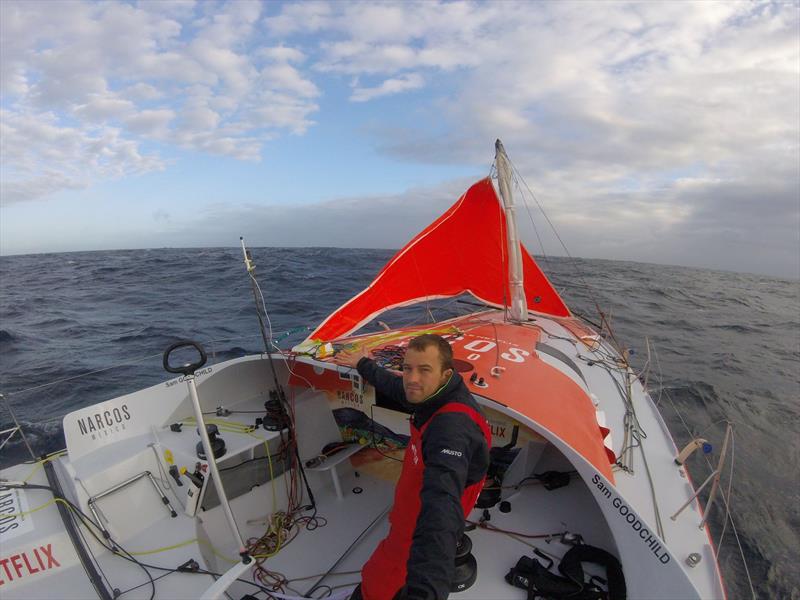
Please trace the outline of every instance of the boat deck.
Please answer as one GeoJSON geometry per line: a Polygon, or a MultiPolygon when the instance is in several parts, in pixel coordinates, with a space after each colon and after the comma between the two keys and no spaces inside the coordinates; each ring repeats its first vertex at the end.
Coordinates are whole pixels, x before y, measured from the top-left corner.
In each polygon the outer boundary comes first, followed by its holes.
{"type": "MultiPolygon", "coordinates": [[[[313,486],[319,517],[326,519],[325,525],[311,531],[304,530],[275,556],[266,560],[264,567],[285,577],[290,582],[284,592],[303,596],[316,585],[339,587],[358,583],[358,571],[388,530],[387,514],[393,500],[393,483],[359,472],[345,460],[340,475],[343,498],[338,498],[330,477],[321,477],[313,486]],[[332,569],[332,573],[320,581],[323,574],[332,569]]],[[[472,588],[452,596],[467,600],[504,599],[524,599],[526,592],[508,585],[502,578],[522,555],[531,555],[531,544],[558,559],[569,549],[557,539],[534,539],[525,536],[566,531],[580,534],[587,543],[612,550],[611,537],[587,487],[577,478],[566,487],[547,492],[541,485],[525,485],[510,497],[511,511],[504,514],[495,507],[489,510],[491,527],[514,533],[505,533],[479,527],[469,532],[480,575],[472,588]]],[[[166,513],[145,529],[116,541],[139,561],[171,570],[193,558],[202,568],[221,573],[231,566],[238,553],[219,507],[200,513],[197,520],[182,513],[171,519],[166,513]]],[[[152,590],[148,577],[139,566],[102,548],[84,530],[84,537],[109,588],[123,591],[126,598],[150,598],[152,590]]],[[[53,570],[59,578],[39,577],[17,597],[14,586],[4,589],[3,598],[51,596],[56,582],[64,598],[87,598],[96,596],[81,565],[74,559],[53,570]]],[[[268,483],[230,502],[244,538],[259,537],[264,531],[265,508],[271,504],[272,489],[268,483]]],[[[212,582],[208,575],[173,573],[156,580],[156,598],[198,598],[212,582]]],[[[541,457],[541,468],[563,468],[562,458],[554,450],[541,457]]],[[[256,590],[253,586],[238,582],[228,591],[235,599],[256,590]]],[[[36,513],[35,519],[59,519],[54,505],[36,513]]],[[[48,501],[48,491],[27,492],[33,505],[48,501]]],[[[275,481],[280,504],[284,498],[282,481],[275,481]]],[[[68,539],[62,539],[63,555],[72,554],[68,539]]],[[[129,519],[136,522],[137,506],[129,506],[129,519]]],[[[478,522],[483,512],[475,508],[469,519],[478,522]]],[[[151,569],[154,578],[164,573],[151,569]]],[[[32,481],[44,478],[41,472],[32,481]]]]}

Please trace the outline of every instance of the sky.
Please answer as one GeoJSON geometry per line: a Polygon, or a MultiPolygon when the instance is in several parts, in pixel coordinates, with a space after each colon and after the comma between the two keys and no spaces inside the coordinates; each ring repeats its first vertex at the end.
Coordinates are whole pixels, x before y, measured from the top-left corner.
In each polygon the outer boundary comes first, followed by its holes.
{"type": "Polygon", "coordinates": [[[206,2],[182,1],[94,2],[2,0],[0,4],[0,254],[157,247],[236,246],[241,235],[250,246],[400,247],[453,203],[472,182],[490,174],[496,137],[502,139],[514,165],[535,196],[517,210],[522,238],[534,254],[564,255],[548,219],[573,256],[684,265],[800,278],[800,5],[796,2],[437,2],[206,2]]]}

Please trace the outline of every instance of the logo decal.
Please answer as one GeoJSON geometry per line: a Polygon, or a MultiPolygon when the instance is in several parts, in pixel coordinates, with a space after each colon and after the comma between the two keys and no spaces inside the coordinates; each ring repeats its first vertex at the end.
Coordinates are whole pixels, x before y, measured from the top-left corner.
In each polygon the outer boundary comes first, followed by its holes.
{"type": "Polygon", "coordinates": [[[0,558],[0,586],[4,585],[9,582],[44,571],[61,566],[59,562],[54,556],[54,552],[51,543],[44,546],[40,546],[30,550],[11,555],[7,557],[0,558]]]}
{"type": "Polygon", "coordinates": [[[107,437],[115,432],[123,431],[126,427],[126,422],[131,420],[131,415],[126,403],[119,407],[117,407],[77,419],[79,430],[82,436],[91,435],[91,439],[95,440],[99,437],[107,437]]]}

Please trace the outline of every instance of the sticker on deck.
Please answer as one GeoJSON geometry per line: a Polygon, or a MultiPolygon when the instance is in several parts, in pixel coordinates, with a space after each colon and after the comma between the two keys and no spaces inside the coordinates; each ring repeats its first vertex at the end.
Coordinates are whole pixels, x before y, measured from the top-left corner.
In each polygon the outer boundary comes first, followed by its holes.
{"type": "Polygon", "coordinates": [[[33,528],[33,514],[25,514],[29,509],[29,505],[24,491],[20,489],[7,489],[0,492],[0,548],[7,545],[9,541],[32,530],[33,528]]]}
{"type": "Polygon", "coordinates": [[[39,578],[61,572],[66,567],[76,562],[75,553],[67,536],[63,533],[32,544],[26,544],[10,550],[4,545],[3,551],[0,555],[0,595],[11,588],[28,583],[35,577],[39,578]]]}

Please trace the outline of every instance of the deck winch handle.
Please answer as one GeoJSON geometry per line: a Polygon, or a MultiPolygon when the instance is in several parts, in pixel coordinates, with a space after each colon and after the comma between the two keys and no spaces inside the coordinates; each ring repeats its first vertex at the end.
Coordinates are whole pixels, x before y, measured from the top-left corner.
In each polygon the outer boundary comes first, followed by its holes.
{"type": "Polygon", "coordinates": [[[203,348],[199,343],[189,340],[182,340],[173,344],[166,349],[163,356],[163,366],[166,371],[170,373],[189,375],[193,375],[197,369],[201,368],[207,361],[207,356],[203,348]],[[174,367],[169,364],[169,355],[175,350],[184,347],[193,347],[199,352],[199,360],[195,362],[185,364],[180,366],[174,367]]]}

